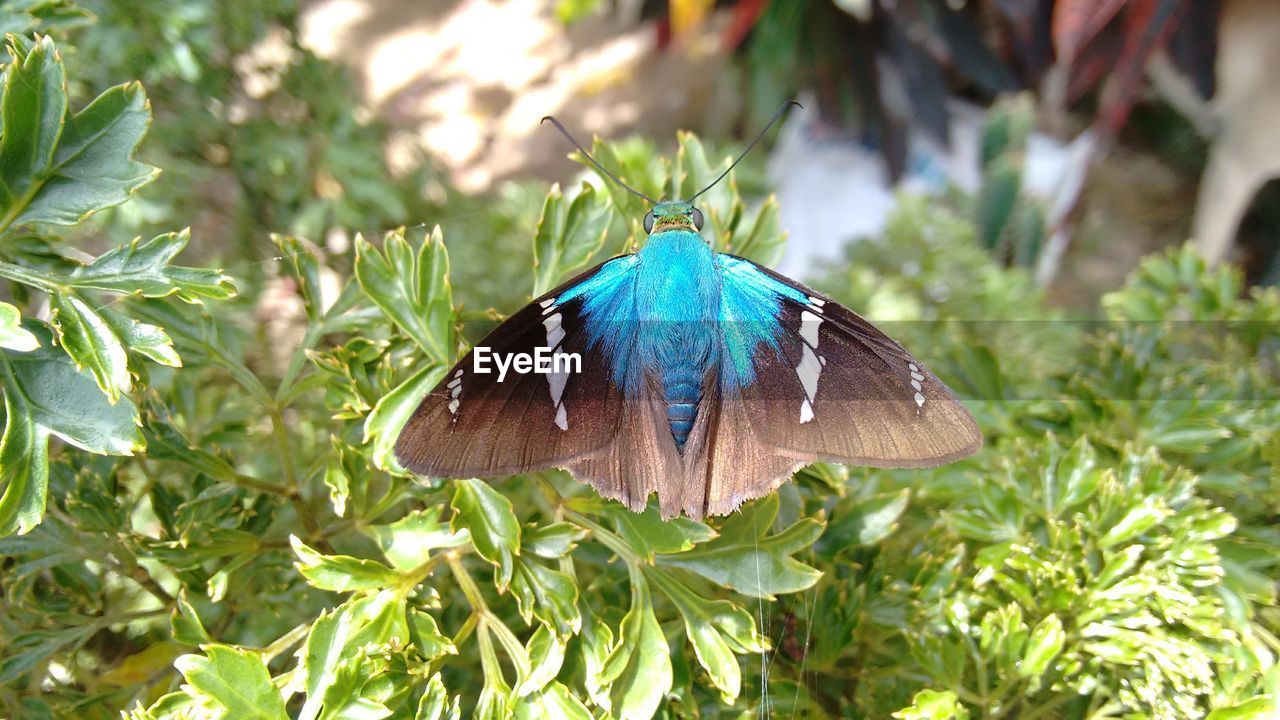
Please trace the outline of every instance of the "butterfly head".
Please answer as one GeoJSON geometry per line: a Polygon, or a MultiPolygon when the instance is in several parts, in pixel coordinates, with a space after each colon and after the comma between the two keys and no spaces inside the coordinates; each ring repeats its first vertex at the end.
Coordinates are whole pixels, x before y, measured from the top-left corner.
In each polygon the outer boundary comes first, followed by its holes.
{"type": "Polygon", "coordinates": [[[684,201],[665,201],[656,204],[644,217],[644,230],[649,234],[670,230],[682,229],[697,232],[701,230],[704,220],[702,212],[690,202],[684,201]]]}

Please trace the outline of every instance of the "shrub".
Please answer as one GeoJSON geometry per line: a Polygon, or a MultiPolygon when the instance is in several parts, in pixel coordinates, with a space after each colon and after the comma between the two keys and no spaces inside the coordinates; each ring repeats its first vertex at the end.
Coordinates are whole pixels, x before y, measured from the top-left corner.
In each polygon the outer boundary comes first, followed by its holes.
{"type": "MultiPolygon", "coordinates": [[[[850,264],[819,283],[857,308],[894,308],[905,340],[975,402],[989,441],[975,458],[932,471],[883,471],[814,464],[776,494],[708,524],[628,512],[557,471],[495,481],[412,479],[389,453],[400,424],[489,315],[460,311],[444,229],[403,228],[328,259],[297,235],[275,235],[280,269],[300,295],[296,337],[280,367],[264,361],[227,274],[171,264],[189,235],[171,232],[87,256],[51,227],[124,200],[155,173],[132,158],[149,114],[139,85],[118,86],[71,114],[53,41],[11,37],[4,89],[4,199],[0,267],[10,302],[0,306],[0,361],[6,405],[0,579],[0,700],[12,717],[414,717],[725,717],[774,712],[820,717],[1265,717],[1274,710],[1276,441],[1275,291],[1241,299],[1235,273],[1202,267],[1186,249],[1150,260],[1105,306],[1112,323],[1060,323],[1019,271],[1001,269],[980,249],[969,221],[905,198],[883,241],[853,246],[850,264]],[[956,323],[956,319],[1019,318],[1041,328],[1032,342],[1005,326],[956,323]],[[1164,331],[1170,317],[1232,331],[1207,348],[1187,323],[1164,331]],[[110,141],[76,154],[86,137],[110,141]]],[[[531,290],[639,240],[643,208],[612,186],[548,192],[532,242],[531,290]]],[[[718,247],[769,262],[782,248],[774,202],[747,203],[731,180],[706,195],[707,234],[718,247]]],[[[650,194],[683,195],[719,170],[693,135],[681,135],[671,164],[597,143],[596,156],[650,194]]]]}

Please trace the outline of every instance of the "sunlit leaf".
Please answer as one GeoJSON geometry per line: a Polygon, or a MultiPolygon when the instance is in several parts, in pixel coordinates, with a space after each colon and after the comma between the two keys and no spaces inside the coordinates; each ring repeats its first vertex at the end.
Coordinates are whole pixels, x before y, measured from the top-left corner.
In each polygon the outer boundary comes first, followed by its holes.
{"type": "Polygon", "coordinates": [[[453,530],[441,520],[437,511],[419,510],[410,513],[390,524],[367,526],[361,530],[375,540],[392,566],[399,570],[410,571],[427,560],[431,550],[456,547],[466,542],[469,536],[465,533],[453,530]]]}
{"type": "Polygon", "coordinates": [[[448,368],[444,365],[433,364],[419,370],[378,401],[367,417],[364,426],[364,442],[370,445],[373,460],[378,467],[384,469],[394,469],[399,467],[394,456],[394,446],[401,430],[428,392],[438,383],[448,368]]]}
{"type": "Polygon", "coordinates": [[[21,352],[29,352],[39,348],[39,343],[34,334],[23,328],[21,324],[21,316],[17,308],[7,303],[0,301],[0,348],[21,352]]]}
{"type": "Polygon", "coordinates": [[[909,707],[892,713],[892,717],[902,720],[967,720],[970,716],[969,712],[959,701],[955,693],[951,691],[938,691],[926,689],[915,694],[909,707]]]}
{"type": "Polygon", "coordinates": [[[610,217],[607,208],[592,186],[584,183],[578,194],[566,204],[558,185],[552,187],[547,196],[534,240],[534,296],[541,295],[555,286],[561,278],[576,270],[583,268],[603,245],[608,229],[610,217]]]}
{"type": "Polygon", "coordinates": [[[452,503],[454,514],[450,524],[454,531],[466,528],[478,553],[496,566],[496,581],[500,589],[504,588],[510,583],[515,567],[515,558],[520,552],[520,526],[514,514],[511,501],[483,481],[468,479],[455,482],[452,503]]]}
{"type": "Polygon", "coordinates": [[[815,519],[807,518],[776,534],[769,534],[779,509],[778,495],[770,495],[745,507],[725,520],[719,529],[719,536],[685,552],[659,555],[657,561],[661,565],[686,569],[718,584],[728,586],[741,593],[758,597],[772,598],[774,594],[796,592],[812,586],[821,577],[821,572],[794,559],[793,554],[813,544],[823,531],[823,524],[815,519]]]}
{"type": "Polygon", "coordinates": [[[0,201],[0,234],[10,227],[35,222],[73,224],[94,211],[123,203],[135,190],[155,178],[159,170],[132,160],[133,151],[142,140],[151,118],[145,93],[137,82],[108,89],[76,114],[68,116],[64,70],[51,40],[45,36],[31,46],[11,35],[9,53],[18,60],[5,71],[3,107],[5,133],[0,144],[0,166],[4,167],[6,191],[0,201]]]}
{"type": "Polygon", "coordinates": [[[367,296],[408,336],[415,341],[429,359],[436,363],[445,364],[450,360],[455,349],[452,292],[448,277],[449,263],[440,228],[436,227],[427,235],[425,229],[416,229],[407,233],[399,231],[386,234],[381,252],[361,237],[356,240],[355,275],[367,296]]]}
{"type": "Polygon", "coordinates": [[[633,574],[631,607],[620,626],[618,641],[605,661],[600,677],[609,684],[609,709],[617,720],[647,720],[653,716],[672,684],[672,666],[666,639],[654,613],[648,586],[643,577],[633,574]]]}
{"type": "Polygon", "coordinates": [[[401,581],[400,574],[382,564],[372,560],[342,555],[323,555],[300,541],[296,536],[290,536],[290,541],[298,560],[295,564],[299,571],[316,588],[337,592],[376,589],[393,585],[401,581]]]}
{"type": "Polygon", "coordinates": [[[252,652],[221,645],[210,645],[205,648],[206,656],[188,655],[178,658],[175,665],[191,686],[223,708],[231,717],[268,720],[283,720],[288,717],[279,692],[272,686],[267,668],[260,657],[252,652]]]}

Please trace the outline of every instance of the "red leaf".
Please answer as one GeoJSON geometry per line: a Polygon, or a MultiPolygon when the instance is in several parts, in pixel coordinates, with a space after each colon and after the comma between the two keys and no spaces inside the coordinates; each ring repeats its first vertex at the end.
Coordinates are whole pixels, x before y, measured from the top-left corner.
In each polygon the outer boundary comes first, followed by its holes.
{"type": "Polygon", "coordinates": [[[756,24],[768,5],[770,0],[740,0],[732,7],[732,19],[722,36],[722,47],[727,51],[731,51],[737,48],[756,24]]]}
{"type": "Polygon", "coordinates": [[[1176,24],[1186,0],[1131,0],[1125,19],[1125,43],[1102,92],[1097,122],[1106,133],[1115,134],[1124,125],[1137,98],[1138,90],[1145,73],[1146,63],[1154,51],[1166,42],[1176,24]]]}
{"type": "Polygon", "coordinates": [[[1052,22],[1052,34],[1057,60],[1060,64],[1069,66],[1074,63],[1080,50],[1090,42],[1116,15],[1130,0],[1058,0],[1054,7],[1052,22]]]}

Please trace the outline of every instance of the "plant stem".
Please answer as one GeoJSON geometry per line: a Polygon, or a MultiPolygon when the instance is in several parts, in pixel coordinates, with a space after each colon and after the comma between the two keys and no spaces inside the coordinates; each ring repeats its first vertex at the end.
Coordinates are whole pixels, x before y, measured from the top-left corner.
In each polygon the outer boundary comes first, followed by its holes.
{"type": "Polygon", "coordinates": [[[277,656],[299,642],[306,637],[310,631],[311,623],[307,622],[295,627],[260,651],[264,663],[268,663],[277,656]]]}
{"type": "Polygon", "coordinates": [[[459,586],[472,608],[483,615],[487,615],[489,611],[487,604],[474,579],[466,569],[461,560],[461,554],[453,550],[443,553],[445,561],[458,582],[459,586]]]}
{"type": "Polygon", "coordinates": [[[630,564],[640,564],[643,559],[638,555],[618,536],[592,520],[573,510],[565,508],[565,517],[588,530],[603,544],[630,564]]]}
{"type": "Polygon", "coordinates": [[[308,539],[321,551],[331,554],[335,551],[322,533],[321,527],[313,510],[302,493],[297,478],[292,450],[287,429],[280,406],[273,400],[268,403],[268,411],[287,487],[285,495],[296,511],[308,534],[308,539]]]}
{"type": "Polygon", "coordinates": [[[422,582],[435,571],[442,562],[447,562],[449,554],[461,554],[454,551],[438,552],[411,570],[400,583],[400,587],[406,594],[422,582]]]}

